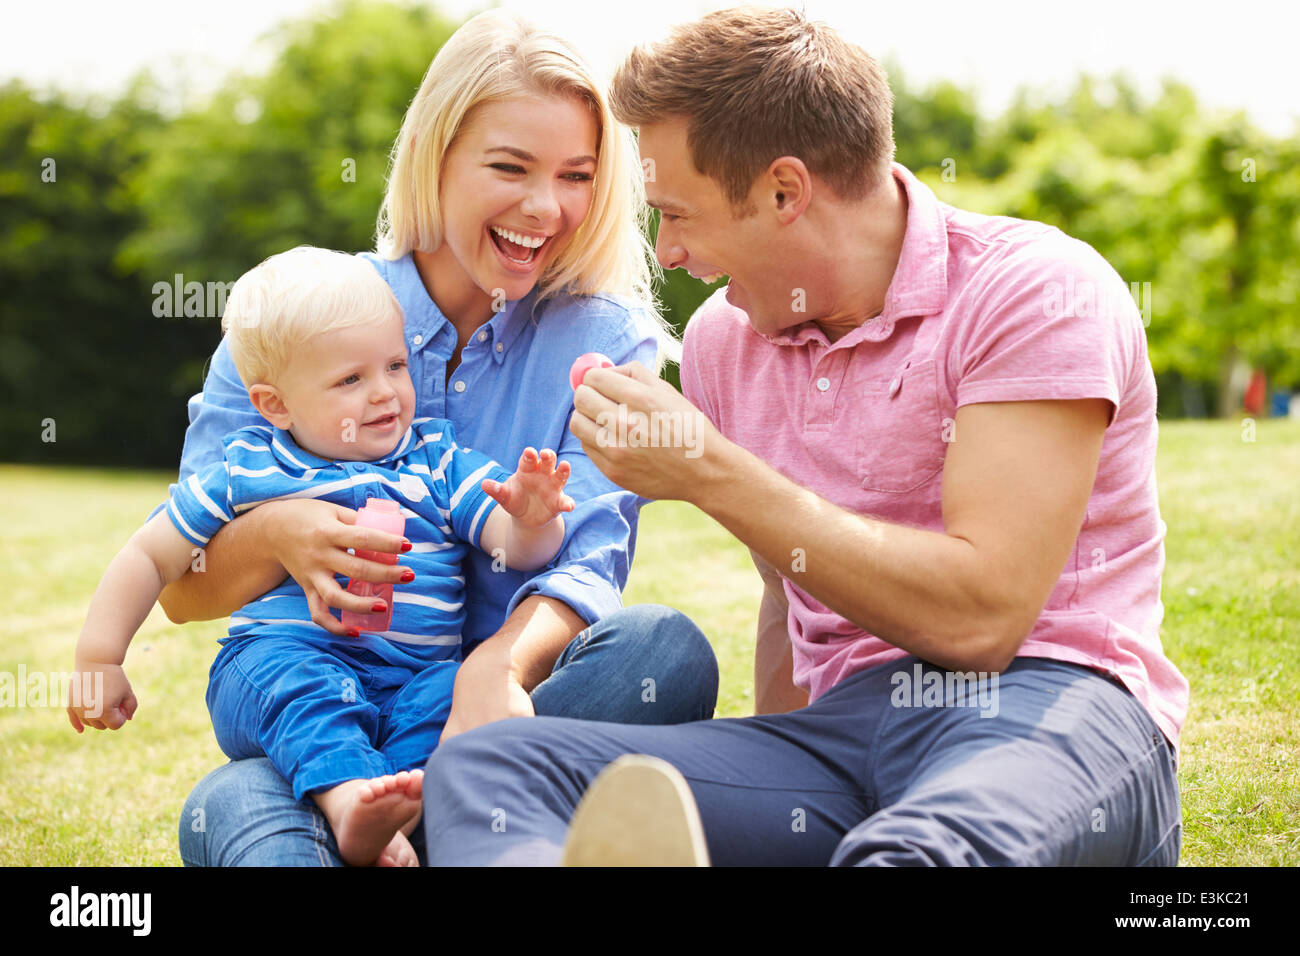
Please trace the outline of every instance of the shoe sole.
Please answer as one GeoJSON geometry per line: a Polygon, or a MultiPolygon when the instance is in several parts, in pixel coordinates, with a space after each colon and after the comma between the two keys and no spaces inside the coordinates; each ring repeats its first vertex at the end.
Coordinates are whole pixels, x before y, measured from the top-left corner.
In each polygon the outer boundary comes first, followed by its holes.
{"type": "Polygon", "coordinates": [[[685,778],[675,767],[658,758],[641,755],[626,755],[614,761],[598,774],[582,798],[571,821],[562,862],[564,866],[607,866],[686,867],[710,865],[698,809],[685,778]]]}

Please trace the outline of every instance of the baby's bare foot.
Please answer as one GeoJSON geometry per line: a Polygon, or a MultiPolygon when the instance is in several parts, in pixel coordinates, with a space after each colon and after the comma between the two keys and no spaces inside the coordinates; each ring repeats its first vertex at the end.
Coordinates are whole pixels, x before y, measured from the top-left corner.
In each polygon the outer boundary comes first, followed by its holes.
{"type": "Polygon", "coordinates": [[[399,831],[380,855],[375,865],[381,867],[419,867],[417,854],[406,835],[399,831]]]}
{"type": "MultiPolygon", "coordinates": [[[[418,819],[421,809],[423,770],[415,770],[355,782],[352,799],[344,804],[336,819],[331,820],[332,826],[340,854],[345,861],[353,865],[367,865],[376,863],[384,852],[390,849],[403,829],[418,819]]],[[[410,843],[402,836],[406,849],[410,850],[410,843]]]]}

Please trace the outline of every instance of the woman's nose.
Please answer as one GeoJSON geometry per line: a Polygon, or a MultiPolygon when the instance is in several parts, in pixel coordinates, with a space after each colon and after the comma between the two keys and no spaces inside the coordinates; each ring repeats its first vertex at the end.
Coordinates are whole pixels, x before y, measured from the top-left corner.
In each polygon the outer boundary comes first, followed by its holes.
{"type": "Polygon", "coordinates": [[[521,205],[521,210],[524,215],[534,218],[543,223],[554,220],[560,214],[560,205],[555,195],[553,187],[549,182],[538,183],[529,189],[521,205]]]}

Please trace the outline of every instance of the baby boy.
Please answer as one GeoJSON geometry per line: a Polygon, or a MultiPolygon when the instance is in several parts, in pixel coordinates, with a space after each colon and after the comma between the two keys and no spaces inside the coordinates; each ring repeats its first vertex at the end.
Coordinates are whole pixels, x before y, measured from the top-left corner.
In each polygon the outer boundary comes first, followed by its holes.
{"type": "Polygon", "coordinates": [[[179,577],[221,526],[259,503],[306,496],[357,509],[374,499],[396,502],[405,517],[407,581],[394,590],[391,623],[381,634],[357,630],[342,639],[313,623],[305,594],[292,578],[235,613],[210,674],[207,700],[218,742],[231,759],[266,755],[292,785],[299,800],[310,795],[330,822],[342,858],[353,864],[415,865],[416,857],[407,837],[420,818],[422,770],[448,716],[464,618],[461,560],[472,545],[523,571],[540,568],[555,558],[564,537],[563,513],[575,505],[562,491],[571,469],[550,450],[525,449],[513,476],[483,454],[457,445],[449,421],[413,419],[416,395],[406,364],[402,311],[387,284],[367,261],[341,253],[302,247],[270,258],[241,278],[231,291],[222,322],[230,351],[253,404],[269,425],[244,428],[224,438],[225,458],[177,485],[167,507],[137,532],[112,561],[95,592],[76,650],[77,686],[103,688],[99,698],[73,697],[67,710],[73,728],[119,729],[138,706],[122,667],[128,644],[167,584],[179,577]]]}

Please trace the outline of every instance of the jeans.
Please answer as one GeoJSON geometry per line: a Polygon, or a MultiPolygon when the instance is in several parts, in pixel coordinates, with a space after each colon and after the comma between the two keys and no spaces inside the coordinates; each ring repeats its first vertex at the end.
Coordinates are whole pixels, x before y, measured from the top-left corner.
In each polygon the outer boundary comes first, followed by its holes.
{"type": "MultiPolygon", "coordinates": [[[[558,659],[551,675],[531,692],[532,703],[538,715],[643,724],[705,720],[712,717],[718,690],[718,668],[711,646],[696,626],[680,612],[659,605],[640,605],[622,609],[586,629],[573,639],[558,659]]],[[[344,866],[327,822],[310,798],[295,801],[292,789],[266,758],[235,760],[208,774],[192,791],[183,808],[179,826],[180,854],[186,866],[344,866]]],[[[410,840],[423,861],[423,831],[417,827],[410,840]]]]}
{"type": "Polygon", "coordinates": [[[637,727],[549,718],[501,721],[458,736],[432,754],[424,780],[426,843],[430,865],[556,864],[574,808],[596,773],[623,753],[659,756],[682,771],[698,805],[711,861],[717,865],[1176,865],[1181,843],[1181,821],[1174,751],[1139,702],[1124,688],[1084,666],[1021,657],[977,691],[930,696],[928,688],[959,685],[940,669],[909,656],[850,676],[805,708],[786,714],[711,720],[670,727],[637,727]]]}

